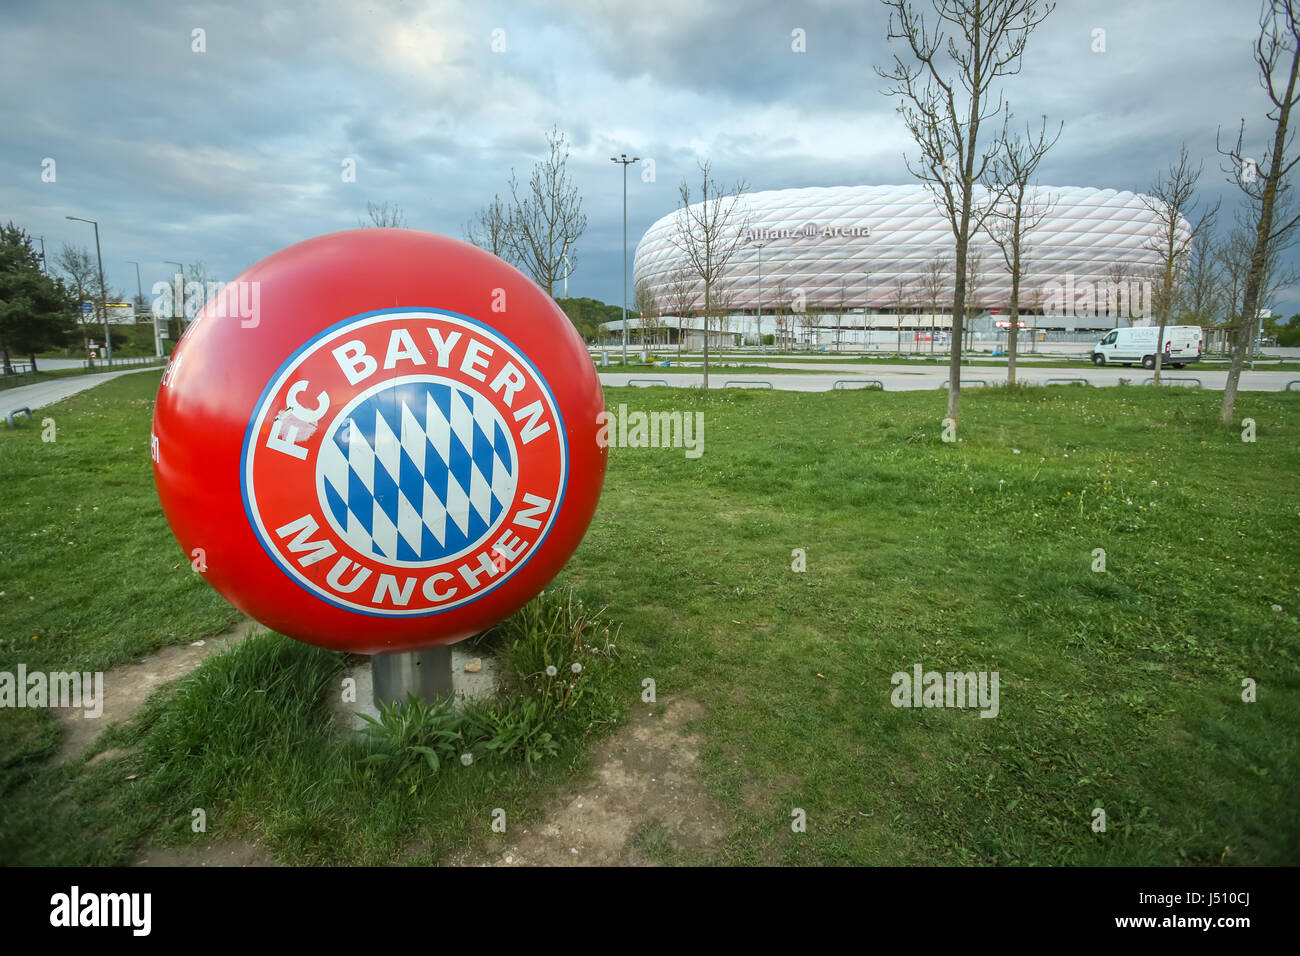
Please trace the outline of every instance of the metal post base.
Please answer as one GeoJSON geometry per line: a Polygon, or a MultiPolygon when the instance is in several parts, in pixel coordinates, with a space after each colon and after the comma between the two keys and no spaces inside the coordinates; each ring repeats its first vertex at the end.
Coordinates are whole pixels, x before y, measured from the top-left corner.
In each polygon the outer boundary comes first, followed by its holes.
{"type": "Polygon", "coordinates": [[[424,703],[431,703],[440,698],[450,698],[454,694],[451,645],[445,645],[417,651],[375,654],[371,656],[371,666],[374,704],[377,708],[389,702],[405,703],[412,692],[424,703]]]}

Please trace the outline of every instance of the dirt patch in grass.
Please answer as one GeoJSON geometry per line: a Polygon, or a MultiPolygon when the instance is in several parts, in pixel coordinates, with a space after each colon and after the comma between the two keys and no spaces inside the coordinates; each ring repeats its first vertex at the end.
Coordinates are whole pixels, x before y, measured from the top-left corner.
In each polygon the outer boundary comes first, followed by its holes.
{"type": "Polygon", "coordinates": [[[250,619],[245,619],[228,632],[189,645],[166,647],[138,662],[112,669],[104,674],[102,715],[96,718],[85,718],[83,710],[63,708],[53,709],[62,733],[60,747],[50,759],[53,764],[58,765],[80,756],[93,745],[101,732],[113,724],[129,721],[142,709],[149,696],[162,685],[187,675],[209,657],[246,639],[256,624],[250,619]]]}
{"type": "Polygon", "coordinates": [[[504,834],[505,847],[485,855],[465,854],[443,861],[449,865],[546,866],[656,865],[638,846],[636,835],[651,826],[670,850],[706,857],[719,845],[724,834],[722,817],[693,769],[703,741],[684,727],[705,711],[699,703],[684,697],[636,707],[626,726],[591,750],[591,776],[580,785],[561,794],[546,808],[544,822],[504,834]]]}

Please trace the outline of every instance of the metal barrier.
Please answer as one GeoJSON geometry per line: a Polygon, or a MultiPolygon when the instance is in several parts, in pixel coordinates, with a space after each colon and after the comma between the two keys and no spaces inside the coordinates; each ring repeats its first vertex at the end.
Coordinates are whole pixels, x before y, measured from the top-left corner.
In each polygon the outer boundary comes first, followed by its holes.
{"type": "MultiPolygon", "coordinates": [[[[987,387],[989,383],[983,379],[968,379],[964,378],[960,381],[962,385],[973,384],[977,384],[987,387]]],[[[950,380],[945,379],[939,387],[941,388],[945,388],[949,386],[950,380]]]]}
{"type": "Polygon", "coordinates": [[[1300,385],[1300,380],[1292,380],[1287,383],[1283,391],[1291,391],[1293,386],[1300,385]]]}
{"type": "Polygon", "coordinates": [[[668,380],[657,378],[634,378],[627,381],[627,386],[633,386],[641,383],[653,385],[657,384],[666,387],[670,387],[668,380]]]}
{"type": "Polygon", "coordinates": [[[728,380],[723,383],[722,387],[725,388],[734,386],[749,387],[758,387],[770,389],[775,388],[771,382],[752,380],[728,380]]]}
{"type": "Polygon", "coordinates": [[[119,359],[97,359],[93,361],[89,359],[82,359],[83,370],[111,370],[116,368],[137,367],[142,367],[154,364],[165,363],[168,357],[135,357],[119,359]]]}
{"type": "MultiPolygon", "coordinates": [[[[1194,383],[1193,387],[1200,388],[1204,386],[1200,378],[1192,377],[1162,377],[1162,383],[1171,383],[1175,382],[1184,383],[1194,383]]],[[[1154,383],[1155,379],[1153,375],[1143,380],[1142,385],[1144,386],[1154,383]]]]}
{"type": "Polygon", "coordinates": [[[12,410],[6,415],[6,427],[15,427],[15,416],[19,414],[25,414],[29,420],[33,417],[30,408],[25,407],[12,410]]]}
{"type": "Polygon", "coordinates": [[[1050,385],[1054,383],[1080,383],[1085,386],[1091,385],[1086,378],[1078,377],[1060,377],[1058,378],[1050,378],[1044,381],[1044,385],[1050,385]]]}
{"type": "Polygon", "coordinates": [[[862,379],[843,379],[835,380],[832,384],[832,390],[838,390],[850,385],[860,385],[866,388],[877,388],[884,390],[884,385],[881,380],[873,378],[866,378],[862,379]]]}

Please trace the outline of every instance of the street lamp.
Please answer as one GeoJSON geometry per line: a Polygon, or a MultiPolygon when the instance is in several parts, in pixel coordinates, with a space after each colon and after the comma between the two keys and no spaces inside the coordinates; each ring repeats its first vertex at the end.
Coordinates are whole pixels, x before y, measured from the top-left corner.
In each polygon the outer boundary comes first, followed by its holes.
{"type": "MultiPolygon", "coordinates": [[[[157,315],[153,309],[150,309],[153,322],[155,346],[155,358],[162,358],[161,343],[159,333],[157,315]]],[[[140,265],[138,261],[132,260],[125,260],[135,265],[137,274],[137,309],[144,301],[140,273],[140,265]]]]}
{"type": "Polygon", "coordinates": [[[137,310],[143,301],[144,297],[143,298],[141,279],[139,267],[139,262],[135,260],[124,260],[129,263],[135,265],[137,276],[137,297],[136,304],[137,310]]]}
{"type": "Polygon", "coordinates": [[[98,266],[100,289],[101,316],[103,324],[105,339],[105,355],[110,363],[112,359],[112,350],[111,339],[108,326],[106,310],[105,289],[97,221],[71,216],[65,216],[69,220],[86,222],[94,225],[98,266]]]}
{"type": "Polygon", "coordinates": [[[621,153],[620,157],[611,157],[611,161],[618,163],[623,166],[623,278],[622,301],[622,340],[623,366],[627,366],[627,311],[626,307],[627,263],[627,188],[626,173],[628,165],[639,161],[639,157],[627,158],[626,153],[621,153]]]}
{"type": "Polygon", "coordinates": [[[750,243],[758,249],[758,290],[757,313],[757,327],[761,353],[765,354],[765,345],[762,334],[761,325],[762,283],[762,250],[767,243],[759,240],[755,240],[750,243]]]}

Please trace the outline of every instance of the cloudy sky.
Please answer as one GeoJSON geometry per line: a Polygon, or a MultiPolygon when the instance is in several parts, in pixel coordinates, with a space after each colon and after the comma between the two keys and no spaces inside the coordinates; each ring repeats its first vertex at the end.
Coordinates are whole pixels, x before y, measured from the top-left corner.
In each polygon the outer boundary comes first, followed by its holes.
{"type": "MultiPolygon", "coordinates": [[[[617,303],[621,295],[622,170],[608,158],[622,152],[655,160],[653,183],[628,168],[628,245],[676,205],[678,185],[705,156],[722,182],[745,178],[752,189],[910,182],[902,157],[912,147],[873,67],[890,61],[885,11],[873,1],[740,3],[735,0],[559,0],[527,3],[274,0],[266,3],[4,1],[0,16],[0,74],[9,93],[0,107],[0,215],[44,237],[51,259],[64,241],[94,247],[91,227],[63,217],[98,219],[108,282],[131,295],[135,290],[133,259],[141,261],[146,291],[169,270],[162,260],[203,261],[222,280],[296,240],[357,225],[369,202],[399,204],[410,226],[461,237],[464,223],[518,170],[522,179],[545,148],[545,131],[557,125],[571,140],[570,166],[590,223],[578,246],[570,293],[617,303]],[[55,160],[56,181],[41,181],[45,158],[55,160]],[[355,159],[356,182],[343,182],[342,163],[355,159]],[[806,53],[791,50],[795,29],[805,31],[806,53]],[[192,50],[194,30],[203,29],[206,53],[192,50]]],[[[1021,75],[1007,79],[1004,91],[1017,117],[1065,121],[1064,134],[1041,168],[1042,183],[1144,190],[1185,141],[1194,160],[1204,160],[1202,196],[1224,198],[1224,221],[1239,204],[1214,152],[1217,127],[1234,138],[1239,120],[1248,119],[1247,152],[1262,153],[1266,104],[1250,54],[1259,12],[1253,0],[1062,0],[1030,42],[1021,75]],[[1093,52],[1097,29],[1104,30],[1105,52],[1093,52]]],[[[1288,292],[1273,306],[1294,312],[1300,298],[1288,292]]]]}

